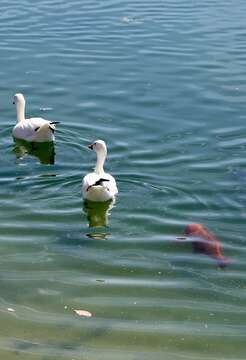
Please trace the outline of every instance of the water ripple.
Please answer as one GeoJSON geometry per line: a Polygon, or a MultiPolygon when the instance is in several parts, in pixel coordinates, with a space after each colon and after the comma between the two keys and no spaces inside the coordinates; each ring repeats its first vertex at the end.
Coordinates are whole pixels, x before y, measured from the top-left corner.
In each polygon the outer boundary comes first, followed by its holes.
{"type": "Polygon", "coordinates": [[[71,359],[88,358],[136,360],[149,359],[243,360],[245,356],[245,223],[245,141],[244,137],[245,89],[245,4],[240,0],[232,5],[229,1],[195,3],[184,0],[170,1],[79,1],[43,0],[34,5],[30,0],[16,2],[2,0],[0,17],[1,121],[0,137],[1,175],[0,179],[1,255],[0,263],[1,275],[0,317],[4,332],[0,337],[0,358],[51,359],[58,358],[71,359]],[[92,227],[82,199],[81,182],[83,175],[93,169],[96,156],[85,146],[97,138],[104,138],[108,144],[108,159],[104,167],[116,177],[119,188],[119,195],[113,207],[95,215],[103,219],[102,226],[92,227]],[[25,93],[27,104],[27,116],[42,116],[59,122],[52,161],[44,161],[39,153],[22,148],[18,150],[12,139],[11,130],[15,122],[15,110],[10,103],[16,91],[25,93]],[[224,254],[233,261],[226,269],[218,269],[213,259],[206,255],[193,253],[190,242],[178,243],[177,238],[184,235],[184,227],[191,222],[202,223],[219,238],[224,254]],[[83,309],[92,312],[92,319],[77,317],[73,309],[83,309]]]}

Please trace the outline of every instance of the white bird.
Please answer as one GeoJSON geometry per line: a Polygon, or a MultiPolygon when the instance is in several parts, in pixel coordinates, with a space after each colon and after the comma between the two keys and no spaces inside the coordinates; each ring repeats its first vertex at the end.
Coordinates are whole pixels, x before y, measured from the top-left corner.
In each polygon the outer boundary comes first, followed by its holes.
{"type": "Polygon", "coordinates": [[[113,176],[109,174],[104,172],[103,166],[107,155],[107,148],[105,142],[102,140],[97,140],[87,147],[95,151],[97,155],[97,159],[96,166],[94,172],[89,173],[83,178],[82,185],[82,189],[83,197],[88,200],[97,202],[101,202],[110,200],[115,198],[115,196],[118,192],[116,182],[113,176]]]}
{"type": "Polygon", "coordinates": [[[17,105],[16,106],[17,118],[17,123],[12,131],[13,136],[18,139],[22,139],[31,142],[50,142],[55,140],[54,134],[55,130],[55,124],[59,123],[46,120],[42,118],[35,118],[25,119],[25,99],[22,93],[18,93],[14,95],[13,104],[17,105]]]}

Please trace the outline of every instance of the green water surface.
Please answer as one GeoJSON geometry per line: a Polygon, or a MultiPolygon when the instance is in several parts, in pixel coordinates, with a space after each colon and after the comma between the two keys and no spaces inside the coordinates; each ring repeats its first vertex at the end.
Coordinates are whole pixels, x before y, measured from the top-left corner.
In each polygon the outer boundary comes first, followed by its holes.
{"type": "Polygon", "coordinates": [[[0,360],[7,360],[185,360],[244,360],[246,356],[246,246],[245,239],[246,171],[245,149],[246,79],[245,0],[230,1],[144,0],[83,0],[39,0],[2,0],[0,8],[0,222],[0,360]],[[101,138],[109,144],[106,170],[115,175],[120,193],[115,203],[100,204],[83,204],[81,192],[81,178],[94,167],[95,155],[87,149],[87,144],[101,138]],[[11,96],[20,91],[26,96],[26,116],[39,116],[59,122],[55,145],[33,145],[14,141],[10,132],[17,119],[11,96]],[[202,223],[220,239],[224,254],[233,261],[223,270],[209,256],[193,253],[190,242],[181,245],[177,238],[183,235],[185,226],[192,222],[202,223]],[[76,316],[73,309],[83,309],[92,313],[91,319],[76,316]]]}

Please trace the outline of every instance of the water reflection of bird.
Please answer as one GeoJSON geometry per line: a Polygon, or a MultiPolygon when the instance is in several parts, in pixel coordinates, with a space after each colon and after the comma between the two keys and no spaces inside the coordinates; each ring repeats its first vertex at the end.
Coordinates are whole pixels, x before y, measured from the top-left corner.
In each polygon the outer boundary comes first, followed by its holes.
{"type": "Polygon", "coordinates": [[[31,142],[51,142],[55,140],[54,133],[56,128],[55,125],[59,122],[49,121],[38,117],[26,119],[25,116],[25,99],[23,94],[19,93],[14,96],[13,102],[16,106],[17,119],[17,123],[13,129],[12,133],[14,138],[21,139],[31,142]]]}
{"type": "Polygon", "coordinates": [[[109,174],[104,172],[104,167],[103,169],[104,164],[107,154],[107,148],[105,142],[102,140],[98,140],[88,146],[90,149],[95,151],[97,155],[97,160],[96,164],[95,171],[88,174],[83,178],[82,188],[83,196],[85,199],[96,202],[104,202],[114,198],[118,191],[117,187],[116,182],[113,176],[109,174]]]}
{"type": "Polygon", "coordinates": [[[19,139],[15,139],[15,143],[14,150],[15,153],[17,158],[23,158],[27,154],[32,155],[38,158],[41,164],[51,165],[55,163],[55,147],[53,142],[38,143],[28,142],[19,139]]]}
{"type": "Polygon", "coordinates": [[[110,215],[109,211],[111,210],[113,206],[115,201],[111,200],[110,200],[103,202],[97,202],[86,200],[85,199],[83,206],[83,208],[87,216],[89,227],[106,227],[108,224],[108,216],[110,215]]]}

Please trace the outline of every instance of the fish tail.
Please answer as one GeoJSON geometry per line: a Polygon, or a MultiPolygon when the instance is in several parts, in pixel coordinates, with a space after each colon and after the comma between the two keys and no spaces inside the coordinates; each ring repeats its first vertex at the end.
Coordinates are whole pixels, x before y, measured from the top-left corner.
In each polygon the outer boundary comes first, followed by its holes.
{"type": "Polygon", "coordinates": [[[218,265],[220,268],[224,268],[228,266],[228,265],[232,263],[232,260],[228,258],[224,257],[219,257],[221,258],[216,258],[216,260],[218,264],[218,265]]]}

